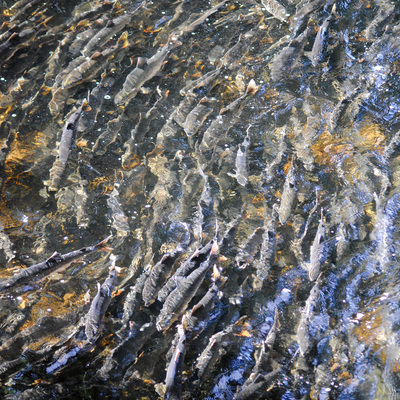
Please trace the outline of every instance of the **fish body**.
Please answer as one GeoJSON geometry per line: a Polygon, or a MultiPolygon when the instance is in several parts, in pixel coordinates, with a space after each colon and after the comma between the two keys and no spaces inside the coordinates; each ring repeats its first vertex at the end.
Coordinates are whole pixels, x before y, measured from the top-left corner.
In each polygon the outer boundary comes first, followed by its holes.
{"type": "Polygon", "coordinates": [[[208,271],[215,261],[216,259],[216,244],[214,243],[209,256],[206,260],[202,262],[198,268],[197,268],[186,277],[181,277],[177,282],[177,286],[169,295],[166,299],[162,309],[156,321],[158,331],[167,330],[185,310],[187,306],[194,296],[202,283],[208,271]]]}
{"type": "Polygon", "coordinates": [[[183,249],[179,247],[179,248],[172,252],[165,254],[161,259],[152,269],[148,277],[145,282],[143,287],[142,296],[145,306],[151,305],[155,301],[158,292],[168,277],[175,262],[179,257],[182,253],[183,249]]]}
{"type": "Polygon", "coordinates": [[[192,137],[201,127],[207,118],[213,110],[213,106],[216,102],[216,98],[209,98],[205,97],[200,100],[198,105],[191,111],[189,113],[186,118],[184,125],[184,130],[188,137],[192,137]]]}
{"type": "Polygon", "coordinates": [[[127,76],[122,88],[116,95],[114,101],[116,105],[124,105],[134,98],[138,93],[143,85],[144,84],[155,76],[160,70],[164,61],[171,49],[172,49],[181,43],[179,42],[165,44],[166,45],[149,59],[139,59],[138,64],[134,70],[127,76]]]}
{"type": "Polygon", "coordinates": [[[306,301],[305,306],[302,312],[299,324],[297,331],[297,339],[299,346],[300,354],[303,356],[307,354],[310,349],[311,345],[311,340],[309,331],[310,323],[315,313],[315,309],[318,304],[320,296],[320,281],[318,280],[313,287],[310,292],[309,296],[306,301]]]}
{"type": "Polygon", "coordinates": [[[262,3],[266,10],[276,18],[283,22],[288,22],[288,17],[289,19],[290,15],[288,12],[278,1],[274,0],[262,0],[262,3]]]}
{"type": "Polygon", "coordinates": [[[297,196],[296,179],[294,168],[294,164],[292,160],[292,164],[288,172],[284,185],[280,205],[278,210],[279,220],[282,225],[286,224],[286,223],[290,216],[297,196]]]}
{"type": "Polygon", "coordinates": [[[271,264],[275,261],[276,249],[276,227],[278,219],[278,206],[274,205],[271,213],[265,220],[263,229],[262,242],[260,252],[260,257],[256,264],[257,273],[258,279],[264,280],[268,275],[270,268],[271,264]]]}
{"type": "Polygon", "coordinates": [[[83,49],[81,53],[88,58],[92,54],[94,49],[100,48],[113,36],[119,32],[131,21],[132,15],[128,13],[115,18],[107,23],[107,25],[98,31],[89,41],[83,49]]]}
{"type": "Polygon", "coordinates": [[[58,151],[58,156],[52,167],[50,171],[50,178],[49,191],[57,191],[63,173],[66,166],[72,143],[75,137],[77,125],[82,112],[87,107],[87,103],[88,102],[84,101],[80,108],[69,117],[63,129],[58,151]]]}
{"type": "Polygon", "coordinates": [[[314,281],[318,276],[320,272],[320,268],[321,264],[324,260],[325,253],[324,244],[325,234],[326,230],[322,215],[322,210],[321,212],[321,218],[319,222],[318,228],[312,245],[310,249],[310,265],[308,270],[308,274],[310,281],[314,281]]]}
{"type": "Polygon", "coordinates": [[[324,20],[317,33],[312,49],[310,59],[313,66],[315,67],[322,61],[323,55],[325,45],[328,34],[328,28],[330,23],[333,18],[336,9],[336,5],[334,5],[331,14],[324,20]]]}
{"type": "Polygon", "coordinates": [[[197,337],[204,330],[208,323],[211,315],[211,311],[213,310],[215,303],[218,299],[220,293],[219,290],[219,286],[217,282],[214,282],[211,286],[207,292],[199,302],[194,306],[193,306],[192,310],[185,315],[185,328],[188,333],[189,340],[192,340],[197,337]]]}
{"type": "Polygon", "coordinates": [[[264,395],[276,385],[280,384],[279,381],[284,375],[281,368],[279,368],[267,374],[259,374],[255,377],[254,381],[249,382],[247,385],[243,385],[235,395],[233,398],[235,400],[252,400],[268,398],[264,395]]]}
{"type": "Polygon", "coordinates": [[[115,284],[118,272],[114,264],[111,268],[108,276],[101,286],[98,282],[98,290],[92,302],[89,310],[86,316],[85,324],[85,333],[88,340],[91,341],[97,337],[99,330],[101,321],[106,311],[111,300],[111,294],[115,284]]]}
{"type": "Polygon", "coordinates": [[[47,275],[79,258],[98,250],[106,250],[106,244],[111,237],[111,235],[95,245],[83,248],[64,254],[60,254],[59,252],[55,252],[52,256],[45,261],[27,268],[18,273],[6,280],[0,283],[0,293],[11,289],[15,286],[38,281],[47,275]]]}
{"type": "Polygon", "coordinates": [[[177,282],[181,277],[187,276],[197,268],[201,263],[207,259],[213,245],[213,241],[211,241],[200,249],[196,250],[192,256],[187,260],[177,269],[175,273],[166,283],[161,289],[158,294],[158,300],[162,302],[166,299],[171,292],[176,288],[177,282]]]}
{"type": "Polygon", "coordinates": [[[164,399],[175,400],[181,399],[182,373],[183,373],[184,361],[186,350],[185,346],[186,342],[186,333],[182,325],[178,325],[178,342],[176,346],[175,350],[170,361],[168,365],[165,383],[165,392],[164,399]]]}

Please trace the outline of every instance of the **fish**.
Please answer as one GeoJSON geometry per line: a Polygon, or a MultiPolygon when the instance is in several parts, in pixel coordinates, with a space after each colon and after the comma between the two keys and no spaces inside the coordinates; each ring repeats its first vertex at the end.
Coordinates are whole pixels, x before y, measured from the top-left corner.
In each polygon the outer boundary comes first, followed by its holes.
{"type": "Polygon", "coordinates": [[[215,98],[211,98],[203,97],[200,101],[198,105],[191,110],[187,116],[183,127],[185,132],[189,138],[196,134],[203,124],[207,118],[213,111],[213,107],[217,101],[215,98]]]}
{"type": "Polygon", "coordinates": [[[146,307],[150,306],[155,300],[157,296],[158,292],[167,279],[176,260],[181,256],[183,251],[182,247],[178,247],[178,248],[171,252],[165,254],[161,259],[151,270],[150,274],[147,278],[145,282],[143,287],[142,296],[144,303],[146,307]]]}
{"type": "Polygon", "coordinates": [[[189,95],[194,96],[196,100],[199,96],[194,93],[194,90],[202,88],[206,88],[212,84],[215,84],[217,79],[221,72],[221,68],[217,68],[206,73],[194,81],[191,81],[183,88],[180,91],[181,96],[185,96],[189,95]]]}
{"type": "Polygon", "coordinates": [[[263,399],[268,398],[268,391],[272,390],[275,385],[282,385],[279,379],[285,377],[281,368],[277,368],[277,369],[267,374],[258,374],[252,382],[239,388],[239,390],[233,397],[234,400],[244,400],[248,399],[250,400],[263,399]]]}
{"type": "Polygon", "coordinates": [[[272,161],[264,168],[265,177],[268,183],[272,181],[274,177],[276,172],[276,168],[278,167],[287,151],[287,145],[286,141],[288,136],[287,134],[286,125],[284,127],[277,129],[275,135],[277,138],[279,144],[278,145],[277,153],[275,153],[272,161]]]}
{"type": "Polygon", "coordinates": [[[288,18],[290,17],[290,14],[278,1],[274,0],[261,0],[262,3],[266,10],[276,18],[283,22],[288,22],[288,18]]]}
{"type": "Polygon", "coordinates": [[[308,276],[310,281],[314,281],[319,276],[321,264],[323,263],[325,256],[324,242],[326,229],[325,230],[325,225],[323,219],[323,209],[321,209],[321,216],[317,230],[317,231],[310,249],[310,262],[308,270],[308,276]]]}
{"type": "Polygon", "coordinates": [[[275,204],[270,214],[265,217],[263,229],[261,249],[260,250],[260,256],[255,265],[257,270],[257,276],[260,280],[264,280],[268,275],[270,270],[271,264],[275,261],[276,251],[276,238],[277,234],[276,229],[278,218],[278,206],[279,205],[275,204]]]}
{"type": "Polygon", "coordinates": [[[322,61],[325,45],[328,35],[328,31],[329,25],[331,21],[336,13],[336,5],[335,3],[330,14],[323,22],[318,31],[311,51],[310,58],[313,67],[315,67],[322,61]]]}
{"type": "Polygon", "coordinates": [[[103,284],[97,283],[97,293],[94,298],[92,302],[89,310],[85,317],[85,334],[88,341],[94,341],[97,337],[99,332],[101,321],[110,303],[111,299],[111,294],[116,282],[117,277],[119,270],[121,269],[115,266],[115,257],[112,258],[112,263],[109,274],[103,284]]]}
{"type": "Polygon", "coordinates": [[[82,104],[77,111],[71,114],[64,126],[62,133],[61,139],[59,145],[58,154],[57,158],[52,167],[50,171],[49,191],[57,191],[63,173],[65,169],[68,158],[70,152],[70,148],[75,137],[77,124],[82,113],[86,109],[87,105],[86,99],[82,104]]]}
{"type": "Polygon", "coordinates": [[[297,330],[296,335],[300,353],[301,356],[305,356],[310,350],[311,346],[311,341],[309,329],[310,323],[315,313],[315,309],[319,303],[320,295],[320,291],[321,281],[319,278],[311,290],[309,295],[306,301],[304,309],[302,311],[300,321],[297,330]]]}
{"type": "Polygon", "coordinates": [[[162,331],[167,330],[185,311],[187,306],[197,292],[205,277],[207,272],[216,260],[217,256],[218,246],[215,241],[213,244],[208,258],[204,261],[192,272],[188,276],[177,279],[176,288],[168,295],[160,312],[156,320],[157,330],[162,331]]]}
{"type": "Polygon", "coordinates": [[[222,295],[219,289],[222,283],[226,282],[226,278],[222,278],[216,266],[214,264],[213,282],[206,293],[199,302],[194,305],[193,308],[184,315],[184,326],[187,333],[188,341],[192,341],[200,335],[206,327],[210,319],[212,310],[213,310],[216,302],[222,295]]]}
{"type": "Polygon", "coordinates": [[[256,374],[266,372],[270,366],[270,352],[275,343],[277,332],[279,328],[279,313],[277,308],[275,308],[274,316],[274,320],[272,325],[265,339],[261,344],[260,348],[255,354],[255,363],[252,374],[250,375],[249,379],[253,381],[256,374]]]}
{"type": "Polygon", "coordinates": [[[213,199],[208,175],[204,174],[203,170],[199,166],[199,172],[202,177],[204,181],[202,192],[198,201],[198,207],[196,211],[193,219],[194,225],[193,229],[195,238],[201,240],[203,233],[203,227],[206,221],[210,219],[213,214],[213,208],[212,210],[213,203],[213,199]]]}
{"type": "Polygon", "coordinates": [[[0,126],[0,136],[1,138],[6,137],[6,139],[3,145],[0,149],[0,167],[3,167],[7,156],[10,150],[11,145],[13,142],[16,136],[15,132],[11,130],[11,124],[7,121],[3,121],[0,126]]]}
{"type": "Polygon", "coordinates": [[[31,266],[16,274],[4,281],[0,282],[0,293],[8,291],[18,285],[22,285],[38,281],[58,269],[64,267],[75,260],[93,252],[99,250],[109,251],[109,249],[105,246],[112,236],[110,235],[100,242],[92,246],[82,248],[65,254],[55,253],[45,261],[31,266]]]}
{"type": "Polygon", "coordinates": [[[211,336],[206,347],[197,358],[194,369],[194,372],[197,379],[196,382],[197,384],[206,379],[213,368],[220,358],[222,358],[227,352],[226,348],[228,347],[236,346],[241,337],[239,334],[241,326],[240,326],[247,317],[248,316],[243,316],[237,321],[229,325],[223,330],[218,332],[211,336]]]}
{"type": "Polygon", "coordinates": [[[74,60],[74,67],[66,74],[62,80],[61,85],[64,89],[70,89],[78,85],[91,80],[104,70],[110,58],[119,50],[126,46],[128,33],[126,32],[122,33],[115,46],[106,49],[100,52],[99,51],[95,52],[89,57],[85,56],[79,57],[74,60]],[[81,62],[76,62],[76,60],[80,60],[81,62]]]}
{"type": "Polygon", "coordinates": [[[257,255],[259,253],[263,238],[264,232],[265,232],[263,227],[258,227],[250,234],[249,234],[243,244],[241,244],[239,250],[238,248],[238,253],[235,259],[237,265],[243,267],[247,266],[247,265],[252,263],[254,259],[257,255]]]}
{"type": "Polygon", "coordinates": [[[212,8],[201,14],[193,14],[190,18],[194,20],[188,23],[189,22],[186,22],[177,27],[174,33],[178,37],[180,37],[188,33],[192,32],[195,28],[203,23],[207,18],[213,14],[229,0],[223,0],[212,8]]]}
{"type": "Polygon", "coordinates": [[[112,227],[116,230],[117,234],[118,241],[122,244],[125,238],[129,235],[130,231],[129,220],[122,207],[120,198],[120,194],[117,188],[120,185],[114,185],[114,189],[112,191],[108,196],[107,205],[110,211],[112,222],[112,227]]]}
{"type": "Polygon", "coordinates": [[[307,16],[318,9],[324,4],[326,3],[326,0],[315,0],[311,2],[305,2],[303,6],[299,9],[297,11],[290,19],[290,23],[291,37],[295,37],[302,26],[307,16]]]}
{"type": "Polygon", "coordinates": [[[196,269],[201,263],[207,259],[211,250],[213,245],[213,241],[211,241],[201,248],[196,250],[191,256],[188,260],[187,260],[178,268],[174,274],[165,284],[160,290],[157,297],[159,301],[163,302],[174,289],[176,288],[177,282],[180,278],[188,275],[196,269]]]}
{"type": "Polygon", "coordinates": [[[159,72],[166,58],[171,50],[181,44],[181,42],[177,41],[172,41],[163,46],[160,50],[149,59],[143,58],[139,58],[135,69],[131,72],[130,72],[126,78],[122,88],[115,96],[114,101],[117,106],[121,106],[128,103],[130,101],[138,94],[142,86],[159,72]]]}
{"type": "Polygon", "coordinates": [[[296,179],[293,156],[292,158],[292,162],[286,177],[281,198],[281,202],[278,210],[279,220],[282,225],[286,224],[292,212],[297,196],[296,179]]]}
{"type": "Polygon", "coordinates": [[[95,144],[93,145],[92,149],[95,155],[100,156],[105,154],[108,148],[111,144],[115,142],[126,118],[123,112],[117,117],[109,121],[105,130],[100,134],[96,140],[95,144]]]}
{"type": "MultiPolygon", "coordinates": [[[[93,36],[90,39],[84,48],[82,49],[81,54],[84,56],[89,57],[93,54],[93,50],[101,48],[108,42],[108,40],[121,31],[131,20],[133,16],[132,13],[126,13],[107,22],[106,26],[101,29],[93,36]]],[[[141,8],[143,4],[142,2],[137,9],[137,10],[141,8]]]]}
{"type": "MultiPolygon", "coordinates": [[[[352,100],[357,96],[361,89],[361,86],[357,86],[356,88],[348,90],[347,94],[343,96],[335,106],[327,121],[327,132],[333,135],[335,131],[345,110],[352,100]]],[[[345,88],[349,88],[351,82],[345,82],[345,88]]]]}
{"type": "Polygon", "coordinates": [[[177,331],[178,341],[168,366],[165,381],[165,392],[164,399],[175,400],[181,400],[182,375],[184,366],[184,361],[186,350],[185,346],[186,344],[186,334],[185,330],[183,326],[184,322],[180,325],[178,325],[177,331]]]}
{"type": "Polygon", "coordinates": [[[241,144],[239,144],[235,162],[236,169],[235,174],[228,173],[229,176],[235,177],[237,181],[241,186],[245,187],[248,182],[248,164],[250,141],[249,130],[248,128],[245,138],[241,144]]]}
{"type": "Polygon", "coordinates": [[[298,59],[302,56],[304,48],[307,43],[309,35],[311,28],[308,28],[297,37],[290,41],[289,45],[283,48],[273,59],[269,65],[271,76],[272,81],[278,81],[286,77],[290,74],[298,59]]]}

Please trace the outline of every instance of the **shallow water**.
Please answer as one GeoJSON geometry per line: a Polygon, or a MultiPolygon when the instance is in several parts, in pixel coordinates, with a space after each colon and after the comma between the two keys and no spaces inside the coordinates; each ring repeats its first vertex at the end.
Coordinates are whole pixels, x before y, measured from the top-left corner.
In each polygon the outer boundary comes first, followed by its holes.
{"type": "Polygon", "coordinates": [[[389,1],[226,1],[166,2],[95,1],[1,2],[0,145],[0,278],[3,282],[24,268],[48,260],[56,250],[62,254],[97,243],[112,233],[108,246],[63,266],[3,291],[0,301],[0,373],[2,397],[12,399],[88,398],[305,399],[393,399],[399,397],[399,312],[398,307],[399,183],[398,56],[399,6],[389,1]],[[53,180],[63,130],[74,135],[66,164],[57,179],[53,180]],[[105,285],[117,266],[117,281],[105,285]],[[83,106],[75,124],[73,113],[83,106]],[[186,272],[178,268],[189,260],[186,272]]]}

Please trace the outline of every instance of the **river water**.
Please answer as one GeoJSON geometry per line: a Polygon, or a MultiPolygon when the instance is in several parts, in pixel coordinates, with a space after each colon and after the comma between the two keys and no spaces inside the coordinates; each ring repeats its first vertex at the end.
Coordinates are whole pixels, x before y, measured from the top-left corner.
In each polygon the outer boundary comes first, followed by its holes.
{"type": "Polygon", "coordinates": [[[399,223],[400,193],[399,49],[400,5],[388,0],[341,0],[147,1],[5,1],[0,2],[0,261],[0,393],[5,399],[160,399],[400,399],[399,223]],[[69,261],[69,252],[98,243],[110,235],[108,242],[69,261]],[[27,267],[47,261],[40,275],[27,267]],[[9,278],[24,270],[28,271],[23,279],[9,278]]]}

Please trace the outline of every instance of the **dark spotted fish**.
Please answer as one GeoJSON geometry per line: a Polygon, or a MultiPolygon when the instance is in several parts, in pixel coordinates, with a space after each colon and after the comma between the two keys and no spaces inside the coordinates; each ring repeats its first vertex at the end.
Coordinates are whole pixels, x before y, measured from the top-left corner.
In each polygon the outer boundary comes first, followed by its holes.
{"type": "Polygon", "coordinates": [[[309,351],[311,347],[311,341],[309,329],[311,321],[314,317],[316,308],[318,304],[320,297],[320,289],[321,283],[319,279],[317,281],[311,290],[309,296],[306,301],[305,306],[302,312],[296,335],[297,335],[297,341],[299,345],[300,355],[302,356],[306,355],[309,351]]]}
{"type": "Polygon", "coordinates": [[[326,230],[325,229],[325,225],[323,220],[322,209],[321,211],[321,216],[316,234],[312,245],[310,249],[310,263],[308,271],[308,274],[310,281],[314,281],[318,276],[320,272],[320,267],[324,260],[325,253],[324,244],[325,234],[326,230]]]}
{"type": "Polygon", "coordinates": [[[111,299],[111,294],[116,282],[118,272],[119,268],[115,267],[113,259],[113,264],[110,269],[110,271],[108,276],[102,285],[98,284],[98,290],[92,302],[89,310],[85,318],[85,333],[88,340],[92,341],[97,338],[99,331],[101,322],[104,315],[110,303],[111,299]]]}
{"type": "Polygon", "coordinates": [[[186,277],[181,277],[177,282],[177,286],[168,296],[158,317],[156,322],[158,331],[162,331],[168,329],[184,312],[187,306],[194,296],[205,278],[206,274],[217,258],[217,250],[218,248],[217,243],[213,243],[209,257],[196,268],[191,274],[186,277]]]}
{"type": "Polygon", "coordinates": [[[77,124],[82,113],[87,106],[87,102],[85,100],[80,108],[69,117],[63,129],[63,130],[59,146],[59,150],[57,158],[52,167],[50,171],[49,191],[57,191],[63,173],[66,166],[72,143],[75,137],[76,132],[77,124]]]}
{"type": "Polygon", "coordinates": [[[165,392],[164,399],[175,400],[181,399],[182,376],[184,364],[184,361],[186,350],[185,346],[186,342],[186,333],[184,328],[182,325],[178,325],[178,330],[177,334],[178,338],[178,341],[171,359],[168,365],[165,383],[165,392]]]}
{"type": "Polygon", "coordinates": [[[336,3],[332,9],[331,13],[324,21],[320,27],[316,36],[312,49],[310,57],[311,63],[315,67],[322,61],[325,45],[328,35],[328,28],[330,23],[333,18],[336,11],[336,3]]]}
{"type": "Polygon", "coordinates": [[[111,236],[109,236],[95,245],[79,249],[66,254],[62,254],[55,252],[50,258],[43,262],[32,266],[25,269],[6,280],[0,283],[0,292],[4,292],[12,288],[17,285],[22,285],[40,280],[56,270],[67,265],[73,261],[93,252],[99,250],[109,250],[105,245],[110,240],[111,236]]]}
{"type": "Polygon", "coordinates": [[[159,72],[167,56],[171,50],[180,44],[179,40],[174,42],[171,42],[165,45],[155,54],[149,59],[143,58],[139,58],[136,68],[127,76],[122,88],[116,95],[114,101],[116,105],[122,105],[126,104],[138,94],[142,86],[159,72]]]}
{"type": "Polygon", "coordinates": [[[276,18],[283,22],[288,22],[288,17],[289,19],[290,15],[288,12],[278,1],[274,0],[262,0],[262,3],[266,10],[276,18]]]}
{"type": "Polygon", "coordinates": [[[175,262],[179,257],[182,253],[183,249],[180,247],[175,250],[164,255],[161,259],[152,269],[148,277],[145,282],[143,287],[142,296],[145,306],[151,305],[155,300],[157,296],[158,292],[164,284],[168,277],[175,262]]]}
{"type": "Polygon", "coordinates": [[[286,224],[286,223],[290,216],[297,196],[296,179],[293,158],[291,165],[287,174],[283,189],[280,206],[278,211],[279,219],[282,225],[286,224]]]}
{"type": "Polygon", "coordinates": [[[195,251],[194,254],[179,267],[174,274],[165,284],[161,289],[158,294],[158,300],[162,302],[166,299],[171,292],[175,289],[177,285],[177,281],[182,277],[187,276],[192,272],[204,261],[208,258],[210,252],[213,245],[213,241],[211,241],[203,247],[195,251]]]}

